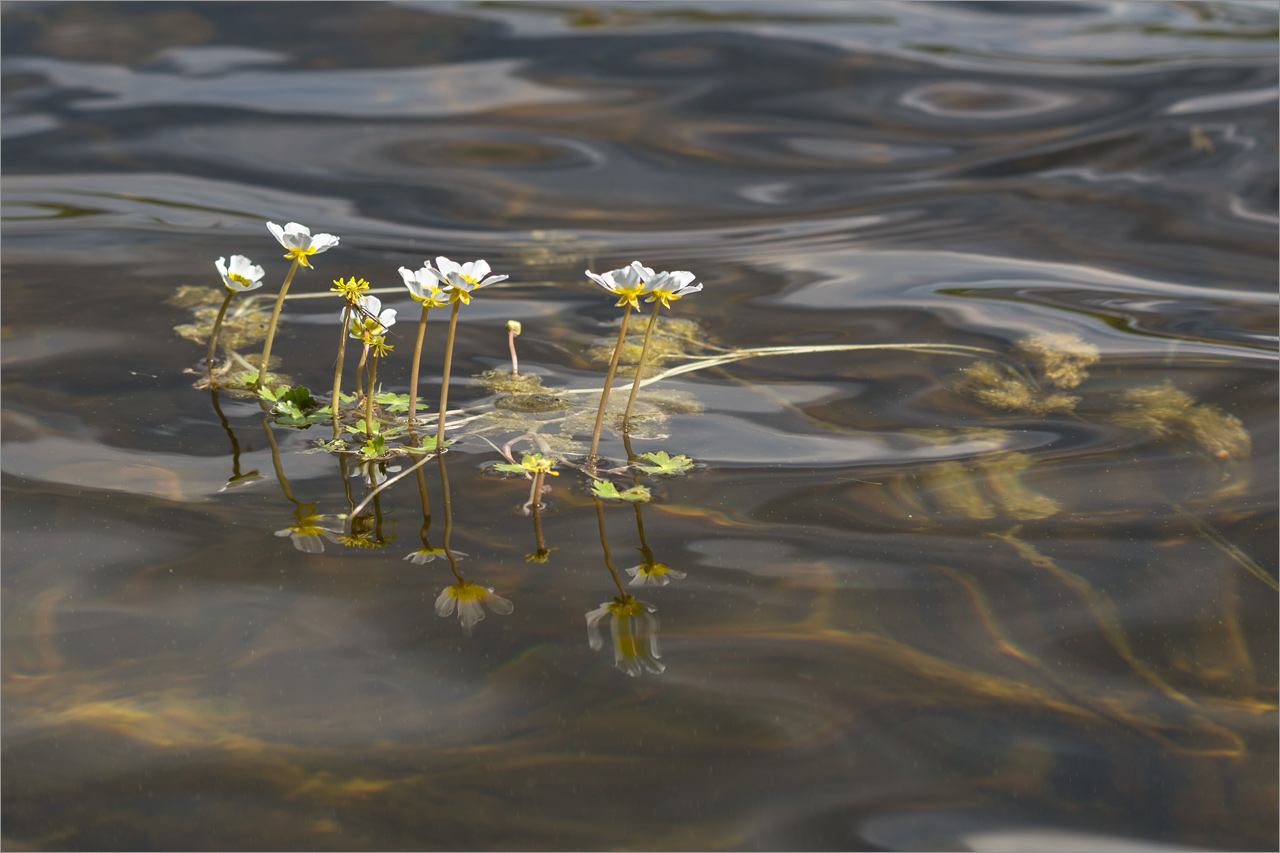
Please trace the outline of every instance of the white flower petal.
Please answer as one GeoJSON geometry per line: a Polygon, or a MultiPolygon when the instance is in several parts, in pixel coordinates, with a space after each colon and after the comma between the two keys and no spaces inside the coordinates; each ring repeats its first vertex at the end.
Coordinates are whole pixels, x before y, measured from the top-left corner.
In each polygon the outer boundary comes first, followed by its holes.
{"type": "Polygon", "coordinates": [[[318,534],[298,534],[294,533],[291,537],[293,544],[296,549],[305,553],[322,553],[324,550],[323,542],[318,534]]]}
{"type": "Polygon", "coordinates": [[[439,596],[435,603],[435,609],[439,617],[448,617],[453,611],[456,603],[455,590],[451,587],[446,587],[439,596]]]}
{"type": "Polygon", "coordinates": [[[440,273],[447,278],[453,274],[460,273],[461,269],[460,265],[443,256],[436,257],[436,264],[440,273]]]}
{"type": "Polygon", "coordinates": [[[486,604],[492,612],[502,615],[506,615],[513,612],[514,607],[511,601],[495,594],[490,593],[485,599],[486,604]]]}
{"type": "Polygon", "coordinates": [[[485,618],[484,612],[478,599],[471,598],[458,600],[458,614],[465,635],[470,636],[473,626],[485,618]]]}
{"type": "Polygon", "coordinates": [[[309,239],[309,246],[313,254],[319,254],[339,244],[339,239],[337,236],[325,233],[320,233],[309,239]]]}
{"type": "Polygon", "coordinates": [[[267,221],[266,226],[268,229],[282,245],[288,248],[288,245],[285,241],[284,229],[280,226],[273,222],[267,221]]]}
{"type": "Polygon", "coordinates": [[[585,615],[587,624],[590,648],[594,650],[598,650],[602,647],[603,641],[599,629],[599,622],[609,611],[609,604],[607,601],[597,609],[589,612],[585,615]]]}

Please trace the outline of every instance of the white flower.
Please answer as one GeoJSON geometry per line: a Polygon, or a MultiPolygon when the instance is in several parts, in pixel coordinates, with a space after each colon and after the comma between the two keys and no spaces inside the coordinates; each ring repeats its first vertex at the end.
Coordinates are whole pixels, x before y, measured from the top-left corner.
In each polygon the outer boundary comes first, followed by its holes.
{"type": "Polygon", "coordinates": [[[264,274],[263,268],[252,264],[247,257],[240,255],[232,255],[229,268],[223,257],[219,257],[215,263],[217,269],[227,290],[233,292],[244,292],[253,290],[261,287],[264,274]]]}
{"type": "Polygon", "coordinates": [[[659,661],[660,655],[657,638],[658,620],[654,614],[656,607],[627,595],[613,600],[586,614],[590,648],[598,651],[603,645],[598,623],[607,615],[612,615],[611,632],[615,656],[615,666],[630,676],[639,676],[644,669],[655,674],[661,674],[666,666],[659,661]]]}
{"type": "Polygon", "coordinates": [[[664,307],[670,308],[670,303],[682,297],[702,290],[703,286],[700,282],[697,286],[690,285],[695,277],[694,273],[686,271],[680,271],[670,272],[664,271],[645,278],[644,292],[648,296],[645,302],[652,303],[659,300],[664,307]]]}
{"type": "Polygon", "coordinates": [[[381,301],[376,296],[370,295],[361,296],[357,304],[358,310],[353,312],[350,321],[350,336],[362,340],[368,337],[385,335],[389,327],[396,323],[396,309],[391,308],[383,309],[381,301]]]}
{"type": "Polygon", "coordinates": [[[441,256],[436,258],[437,269],[432,268],[429,262],[424,262],[424,270],[448,288],[449,301],[469,304],[472,292],[477,289],[510,278],[506,275],[489,275],[490,267],[486,260],[478,260],[462,264],[458,264],[445,257],[441,256]]]}
{"type": "Polygon", "coordinates": [[[663,563],[649,562],[625,569],[626,573],[631,576],[630,586],[666,586],[672,578],[678,580],[686,577],[686,573],[679,570],[672,569],[663,563]]]}
{"type": "Polygon", "coordinates": [[[494,613],[505,615],[513,612],[513,604],[508,600],[494,594],[493,589],[466,581],[445,588],[435,602],[436,611],[439,616],[446,617],[452,613],[456,604],[458,615],[465,636],[471,636],[473,626],[485,618],[481,604],[482,600],[494,613]]]}
{"type": "Polygon", "coordinates": [[[616,307],[621,307],[628,304],[633,308],[638,309],[637,297],[641,295],[645,288],[644,281],[655,276],[654,270],[643,266],[638,261],[634,261],[628,266],[598,275],[588,270],[584,273],[598,284],[619,297],[616,307]]]}
{"type": "Polygon", "coordinates": [[[449,298],[447,293],[439,288],[440,280],[435,270],[431,269],[429,264],[415,271],[402,267],[398,269],[413,299],[427,307],[439,307],[449,304],[449,298]]]}
{"type": "Polygon", "coordinates": [[[284,258],[295,259],[304,266],[311,267],[308,257],[313,254],[319,254],[337,245],[339,241],[338,237],[325,233],[312,236],[309,228],[295,222],[288,223],[283,228],[272,222],[266,222],[267,228],[288,251],[284,258]]]}

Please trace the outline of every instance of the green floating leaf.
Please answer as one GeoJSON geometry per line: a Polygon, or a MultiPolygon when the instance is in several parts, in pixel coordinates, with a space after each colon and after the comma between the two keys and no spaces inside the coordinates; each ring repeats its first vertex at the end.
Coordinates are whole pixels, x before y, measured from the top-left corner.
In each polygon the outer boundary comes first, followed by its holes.
{"type": "MultiPolygon", "coordinates": [[[[437,436],[427,436],[423,438],[421,445],[417,447],[406,445],[400,448],[403,451],[414,454],[419,454],[437,452],[437,436]]],[[[451,441],[445,440],[443,447],[447,449],[451,445],[451,441]]]]}
{"type": "Polygon", "coordinates": [[[635,502],[642,502],[651,500],[651,496],[647,487],[638,485],[620,493],[615,484],[606,480],[594,480],[592,486],[593,494],[599,498],[613,500],[623,500],[635,502]]]}
{"type": "Polygon", "coordinates": [[[524,473],[526,470],[523,465],[517,464],[502,463],[490,466],[492,470],[515,473],[524,473]]]}
{"type": "Polygon", "coordinates": [[[403,412],[407,412],[409,408],[410,396],[407,394],[398,394],[390,392],[381,392],[374,395],[374,400],[387,411],[392,413],[403,412]]]}
{"type": "Polygon", "coordinates": [[[682,455],[672,457],[664,451],[643,453],[638,459],[645,460],[651,464],[632,463],[633,467],[647,474],[654,475],[678,475],[686,473],[695,464],[689,457],[682,455]]]}

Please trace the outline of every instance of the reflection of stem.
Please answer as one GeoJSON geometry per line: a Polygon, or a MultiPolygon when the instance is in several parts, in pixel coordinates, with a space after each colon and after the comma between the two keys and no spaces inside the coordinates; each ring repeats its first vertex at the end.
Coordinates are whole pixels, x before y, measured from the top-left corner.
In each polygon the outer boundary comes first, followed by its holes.
{"type": "Polygon", "coordinates": [[[442,485],[443,502],[445,518],[445,523],[443,537],[443,547],[450,564],[451,570],[457,579],[459,583],[465,583],[465,579],[458,572],[456,559],[450,547],[450,539],[452,527],[452,515],[449,485],[446,468],[443,455],[437,455],[442,485]]]}
{"type": "Polygon", "coordinates": [[[353,515],[360,511],[376,496],[396,482],[419,469],[432,457],[424,456],[425,457],[407,470],[400,472],[396,476],[388,478],[374,488],[352,511],[353,515]]]}
{"type": "Polygon", "coordinates": [[[349,515],[355,516],[355,503],[352,491],[350,476],[347,468],[346,457],[342,454],[337,454],[339,465],[340,474],[344,485],[345,496],[350,510],[349,515]]]}
{"type": "Polygon", "coordinates": [[[605,562],[621,595],[625,598],[627,594],[613,565],[606,535],[603,505],[600,499],[593,496],[596,507],[601,541],[605,562]]]}
{"type": "Polygon", "coordinates": [[[627,302],[622,319],[618,340],[613,353],[606,376],[597,415],[594,426],[592,439],[587,458],[587,466],[594,466],[599,440],[611,386],[625,340],[631,306],[627,302]]]}
{"type": "Polygon", "coordinates": [[[373,505],[375,516],[375,540],[381,542],[383,539],[382,526],[383,528],[383,517],[380,505],[380,499],[375,496],[373,500],[373,505]]]}
{"type": "Polygon", "coordinates": [[[536,553],[540,556],[547,552],[541,523],[540,512],[541,507],[539,503],[534,503],[532,510],[532,514],[536,546],[536,553]]]}
{"type": "Polygon", "coordinates": [[[444,449],[447,405],[453,350],[456,328],[457,318],[461,303],[459,300],[453,304],[447,336],[441,395],[438,413],[437,453],[442,454],[444,449]]]}
{"type": "MultiPolygon", "coordinates": [[[[633,502],[633,506],[635,513],[640,545],[639,549],[644,557],[646,565],[656,562],[652,553],[646,542],[643,522],[640,505],[641,501],[633,502]]],[[[636,479],[638,485],[638,475],[636,479]]]]}
{"type": "Polygon", "coordinates": [[[280,457],[279,447],[275,439],[268,420],[264,417],[262,422],[271,450],[272,460],[276,475],[285,497],[296,506],[301,508],[301,504],[294,497],[289,483],[284,473],[280,457]]]}
{"type": "Polygon", "coordinates": [[[661,302],[655,301],[653,312],[647,325],[643,341],[642,348],[623,418],[622,433],[626,434],[629,428],[629,421],[634,403],[639,389],[647,356],[649,351],[652,334],[658,319],[661,302]]]}
{"type": "Polygon", "coordinates": [[[272,347],[280,313],[288,289],[300,262],[300,258],[295,258],[277,297],[268,327],[257,380],[252,387],[255,389],[261,387],[267,372],[267,365],[272,347]]]}
{"type": "Polygon", "coordinates": [[[530,492],[529,500],[525,506],[525,510],[531,510],[536,512],[541,506],[541,497],[545,475],[544,471],[539,470],[535,474],[530,492]]]}
{"type": "Polygon", "coordinates": [[[351,303],[348,302],[343,312],[340,335],[340,342],[335,370],[331,408],[333,424],[333,436],[336,441],[340,436],[340,419],[339,415],[340,399],[340,386],[345,354],[346,344],[350,325],[351,303]]]}
{"type": "Polygon", "coordinates": [[[211,387],[211,398],[213,407],[230,439],[233,457],[233,475],[229,483],[241,478],[240,467],[240,447],[236,436],[220,406],[218,389],[211,387]]]}
{"type": "Polygon", "coordinates": [[[420,538],[425,549],[431,549],[426,536],[431,524],[431,517],[429,499],[426,486],[425,475],[420,464],[415,469],[422,508],[423,522],[420,528],[420,538]]]}
{"type": "Polygon", "coordinates": [[[227,289],[227,294],[219,310],[212,328],[206,360],[206,373],[211,377],[213,360],[214,360],[221,327],[227,310],[234,295],[234,291],[227,289]]]}
{"type": "Polygon", "coordinates": [[[416,415],[418,395],[418,387],[420,368],[420,363],[430,304],[424,300],[419,325],[412,362],[410,384],[410,396],[408,416],[408,422],[411,429],[412,429],[416,415]]]}

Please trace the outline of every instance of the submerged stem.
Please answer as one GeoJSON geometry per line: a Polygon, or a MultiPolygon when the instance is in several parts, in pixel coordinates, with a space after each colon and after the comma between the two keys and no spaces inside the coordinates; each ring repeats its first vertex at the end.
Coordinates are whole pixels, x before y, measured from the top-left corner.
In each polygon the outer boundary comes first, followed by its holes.
{"type": "Polygon", "coordinates": [[[597,452],[602,426],[612,382],[625,341],[631,305],[628,303],[625,308],[617,343],[613,352],[605,380],[587,459],[588,466],[593,466],[597,452]]]}
{"type": "Polygon", "coordinates": [[[286,294],[300,262],[300,258],[295,258],[277,297],[268,327],[257,380],[252,387],[255,389],[260,388],[267,373],[267,365],[272,347],[279,317],[286,294]]]}
{"type": "Polygon", "coordinates": [[[643,371],[649,350],[652,334],[657,322],[661,303],[655,302],[653,312],[647,325],[643,341],[642,348],[623,418],[622,430],[625,436],[629,428],[629,421],[632,410],[643,376],[643,371]]]}
{"type": "Polygon", "coordinates": [[[447,405],[452,359],[452,355],[456,329],[457,318],[461,303],[455,302],[452,309],[447,336],[445,359],[443,370],[441,395],[439,407],[437,439],[437,453],[443,454],[445,437],[447,405]]]}
{"type": "Polygon", "coordinates": [[[206,360],[206,372],[212,384],[212,364],[215,357],[221,326],[230,303],[234,295],[234,291],[228,289],[227,294],[219,310],[212,328],[206,360]]]}

